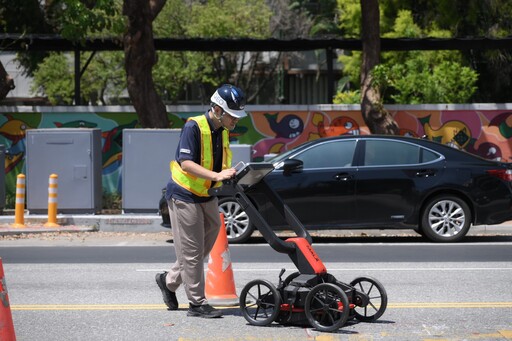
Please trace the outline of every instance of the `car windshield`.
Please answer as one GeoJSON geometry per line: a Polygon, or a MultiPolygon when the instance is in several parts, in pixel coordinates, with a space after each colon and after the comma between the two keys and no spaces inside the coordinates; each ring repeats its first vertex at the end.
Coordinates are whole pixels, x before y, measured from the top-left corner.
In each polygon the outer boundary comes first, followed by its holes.
{"type": "Polygon", "coordinates": [[[267,161],[268,162],[273,164],[274,166],[281,161],[287,158],[291,155],[295,153],[300,149],[307,145],[311,144],[311,141],[307,142],[306,142],[290,150],[288,150],[282,153],[275,156],[267,161]]]}
{"type": "Polygon", "coordinates": [[[291,158],[301,160],[305,169],[337,167],[346,167],[351,165],[355,150],[356,140],[317,140],[313,143],[311,142],[307,142],[291,150],[276,156],[268,161],[273,164],[276,169],[279,169],[283,160],[291,158]]]}
{"type": "Polygon", "coordinates": [[[279,154],[275,156],[269,160],[267,161],[274,164],[277,163],[286,158],[294,152],[293,148],[292,150],[289,150],[283,153],[279,154]]]}

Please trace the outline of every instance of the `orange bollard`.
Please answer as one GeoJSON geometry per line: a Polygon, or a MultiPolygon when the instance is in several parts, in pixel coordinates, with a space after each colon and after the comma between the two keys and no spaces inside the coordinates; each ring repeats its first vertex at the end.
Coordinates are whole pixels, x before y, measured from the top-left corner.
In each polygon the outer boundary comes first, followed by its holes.
{"type": "Polygon", "coordinates": [[[57,227],[61,226],[57,223],[57,213],[58,195],[57,191],[58,187],[58,174],[51,174],[49,178],[48,199],[48,222],[43,225],[46,227],[57,227]]]}
{"type": "Polygon", "coordinates": [[[12,317],[7,290],[2,261],[0,257],[0,340],[5,341],[14,341],[16,340],[12,317]]]}
{"type": "Polygon", "coordinates": [[[24,173],[17,176],[16,188],[15,207],[15,220],[12,226],[16,228],[22,228],[26,227],[24,223],[25,196],[26,181],[24,173]]]}
{"type": "Polygon", "coordinates": [[[217,239],[209,256],[208,268],[205,287],[205,295],[211,305],[233,306],[239,304],[239,299],[236,293],[235,285],[227,237],[224,219],[224,215],[220,213],[221,225],[217,239]]]}

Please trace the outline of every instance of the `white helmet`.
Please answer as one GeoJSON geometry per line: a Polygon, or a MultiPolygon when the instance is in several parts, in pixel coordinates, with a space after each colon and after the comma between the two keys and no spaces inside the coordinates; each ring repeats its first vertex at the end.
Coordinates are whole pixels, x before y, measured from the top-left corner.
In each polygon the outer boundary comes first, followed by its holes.
{"type": "Polygon", "coordinates": [[[211,102],[219,106],[226,112],[230,115],[236,118],[243,118],[247,115],[244,109],[246,100],[243,91],[237,87],[229,84],[224,84],[215,91],[211,98],[211,102]]]}

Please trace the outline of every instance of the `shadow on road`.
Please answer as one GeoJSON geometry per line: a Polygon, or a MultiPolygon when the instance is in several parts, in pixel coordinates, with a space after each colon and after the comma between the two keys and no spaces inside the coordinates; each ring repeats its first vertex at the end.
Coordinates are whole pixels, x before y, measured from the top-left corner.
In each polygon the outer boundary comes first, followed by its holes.
{"type": "MultiPolygon", "coordinates": [[[[313,243],[318,244],[326,244],[330,243],[343,244],[359,243],[363,244],[384,243],[394,243],[398,244],[409,243],[419,243],[417,244],[432,243],[427,239],[419,235],[417,236],[313,236],[313,243]]],[[[503,235],[501,236],[466,236],[462,241],[452,244],[481,243],[512,242],[512,235],[503,235]]],[[[259,244],[266,243],[265,238],[258,236],[250,238],[245,244],[259,244]]],[[[279,237],[283,240],[285,240],[289,237],[279,237]]]]}

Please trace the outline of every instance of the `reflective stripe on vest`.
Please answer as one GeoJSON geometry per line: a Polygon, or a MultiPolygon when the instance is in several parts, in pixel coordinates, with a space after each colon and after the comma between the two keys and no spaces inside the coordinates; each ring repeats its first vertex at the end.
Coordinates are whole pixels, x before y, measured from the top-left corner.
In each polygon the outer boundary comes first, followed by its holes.
{"type": "MultiPolygon", "coordinates": [[[[209,196],[207,191],[211,186],[211,180],[200,178],[186,172],[182,169],[178,162],[174,160],[170,163],[171,174],[173,179],[177,184],[198,196],[205,197],[209,196]]],[[[197,122],[201,135],[201,158],[200,165],[209,170],[213,170],[213,151],[211,130],[205,115],[188,118],[197,122]]],[[[223,128],[222,135],[223,150],[222,161],[222,169],[226,169],[231,167],[232,153],[229,147],[229,131],[223,128]]],[[[217,182],[215,187],[221,186],[222,182],[217,182]]]]}

